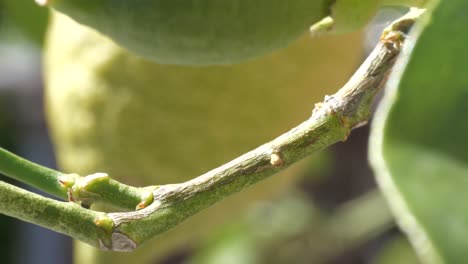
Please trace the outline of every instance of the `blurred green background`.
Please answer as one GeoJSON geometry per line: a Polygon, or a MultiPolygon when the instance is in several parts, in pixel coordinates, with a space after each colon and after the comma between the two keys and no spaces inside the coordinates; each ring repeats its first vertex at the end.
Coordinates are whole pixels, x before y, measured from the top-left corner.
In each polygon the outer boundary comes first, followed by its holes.
{"type": "MultiPolygon", "coordinates": [[[[283,194],[271,200],[255,204],[242,216],[215,233],[196,248],[186,248],[169,255],[162,263],[193,263],[197,264],[226,263],[371,263],[379,264],[394,263],[419,263],[408,243],[395,226],[384,201],[375,187],[375,183],[367,161],[368,126],[354,131],[348,140],[312,157],[313,163],[293,192],[283,194]]],[[[41,55],[44,34],[47,26],[47,10],[37,7],[32,0],[0,0],[0,146],[41,164],[51,167],[55,166],[52,147],[45,125],[42,94],[41,55]]],[[[0,251],[2,263],[71,263],[72,247],[70,238],[5,216],[0,215],[0,251]]],[[[363,44],[369,49],[377,39],[380,31],[389,17],[397,17],[403,10],[389,9],[379,15],[373,27],[369,27],[363,44]]],[[[0,180],[18,184],[2,176],[0,180]]]]}

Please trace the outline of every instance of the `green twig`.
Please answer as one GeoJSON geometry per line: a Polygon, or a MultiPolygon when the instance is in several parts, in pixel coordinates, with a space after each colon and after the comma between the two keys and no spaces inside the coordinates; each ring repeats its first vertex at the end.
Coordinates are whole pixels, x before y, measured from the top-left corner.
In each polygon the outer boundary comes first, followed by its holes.
{"type": "MultiPolygon", "coordinates": [[[[407,30],[419,15],[412,12],[406,18],[395,23],[384,34],[379,44],[346,85],[335,94],[326,97],[324,102],[317,104],[310,118],[295,128],[272,141],[224,165],[190,181],[179,184],[164,185],[152,191],[152,195],[142,195],[141,189],[129,187],[132,192],[126,191],[127,187],[119,188],[122,184],[116,182],[101,174],[89,175],[82,186],[71,178],[64,182],[72,198],[76,196],[93,201],[102,200],[117,205],[123,203],[119,195],[127,199],[132,196],[134,190],[138,195],[136,201],[146,200],[149,206],[138,211],[118,213],[98,213],[84,209],[72,204],[69,205],[31,194],[4,183],[0,184],[0,212],[62,232],[105,250],[124,251],[131,251],[143,243],[175,226],[188,217],[224,198],[284,169],[295,162],[312,153],[346,139],[353,128],[360,126],[368,120],[375,95],[385,81],[398,55],[407,30]],[[47,211],[51,211],[58,217],[56,222],[48,216],[47,211]],[[22,209],[26,203],[27,209],[22,209]]],[[[63,195],[62,188],[43,186],[32,174],[36,169],[40,175],[46,175],[51,182],[53,177],[47,173],[41,173],[42,167],[36,167],[21,159],[12,159],[13,164],[3,161],[0,165],[7,168],[1,170],[18,178],[63,195]],[[15,166],[25,167],[19,169],[15,166]]],[[[56,182],[50,186],[58,186],[56,182]]]]}
{"type": "Polygon", "coordinates": [[[66,200],[68,196],[66,187],[59,182],[58,178],[68,178],[68,175],[61,172],[44,167],[15,155],[7,150],[0,148],[0,172],[12,178],[36,188],[47,193],[66,200]]]}
{"type": "Polygon", "coordinates": [[[24,190],[1,181],[0,182],[0,212],[7,215],[51,229],[58,232],[63,233],[91,244],[96,244],[96,241],[99,241],[99,236],[102,232],[94,222],[97,219],[104,214],[85,209],[76,204],[58,201],[41,196],[24,190]]]}
{"type": "Polygon", "coordinates": [[[82,177],[76,174],[67,174],[45,167],[22,158],[4,149],[0,148],[0,172],[12,178],[59,198],[81,203],[83,206],[88,207],[93,203],[102,203],[112,205],[118,208],[132,210],[141,209],[153,202],[152,188],[138,188],[126,185],[112,179],[106,174],[102,173],[98,173],[82,177]]]}

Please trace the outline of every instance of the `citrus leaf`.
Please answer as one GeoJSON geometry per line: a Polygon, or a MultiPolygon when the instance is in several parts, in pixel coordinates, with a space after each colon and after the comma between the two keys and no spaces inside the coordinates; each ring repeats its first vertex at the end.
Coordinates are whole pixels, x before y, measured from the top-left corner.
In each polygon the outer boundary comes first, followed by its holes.
{"type": "Polygon", "coordinates": [[[37,5],[34,1],[30,0],[5,0],[5,7],[8,14],[13,20],[16,24],[30,39],[38,44],[42,44],[47,26],[48,20],[48,10],[37,5]]]}
{"type": "Polygon", "coordinates": [[[468,8],[468,1],[464,0],[441,1],[433,10],[432,15],[422,22],[414,29],[410,38],[410,44],[404,51],[395,72],[389,81],[384,101],[377,114],[372,130],[370,158],[376,172],[378,182],[390,203],[403,230],[407,232],[412,243],[425,262],[432,263],[464,263],[468,257],[468,121],[468,53],[466,49],[468,41],[468,17],[465,12],[468,8]],[[416,44],[412,39],[418,37],[416,44]]]}

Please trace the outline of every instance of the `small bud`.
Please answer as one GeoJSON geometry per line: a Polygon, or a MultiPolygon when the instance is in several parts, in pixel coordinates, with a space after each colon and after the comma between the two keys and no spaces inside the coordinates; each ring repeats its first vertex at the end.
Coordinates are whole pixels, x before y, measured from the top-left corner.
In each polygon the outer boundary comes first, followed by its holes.
{"type": "Polygon", "coordinates": [[[154,201],[154,197],[152,191],[146,190],[144,190],[144,192],[142,195],[142,201],[136,206],[136,210],[140,210],[145,208],[149,205],[154,201]]]}
{"type": "Polygon", "coordinates": [[[114,223],[112,219],[106,215],[100,215],[102,216],[98,216],[94,221],[94,222],[96,225],[98,227],[104,230],[105,232],[109,234],[112,233],[114,227],[114,223]]]}
{"type": "Polygon", "coordinates": [[[284,162],[283,161],[280,155],[278,154],[280,153],[275,153],[271,154],[270,158],[270,162],[273,166],[277,167],[282,166],[284,162]]]}

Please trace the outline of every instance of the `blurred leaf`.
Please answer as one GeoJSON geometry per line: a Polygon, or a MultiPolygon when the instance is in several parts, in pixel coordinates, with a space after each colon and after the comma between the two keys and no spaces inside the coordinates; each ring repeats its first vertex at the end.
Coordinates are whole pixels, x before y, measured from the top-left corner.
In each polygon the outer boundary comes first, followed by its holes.
{"type": "MultiPolygon", "coordinates": [[[[304,235],[307,228],[318,228],[321,224],[321,212],[311,204],[299,193],[288,193],[288,195],[278,198],[271,202],[266,201],[257,203],[251,207],[248,214],[238,218],[229,225],[222,228],[213,234],[200,249],[192,260],[191,264],[230,263],[242,263],[249,264],[272,263],[284,263],[283,255],[291,251],[291,239],[304,235]],[[271,256],[275,257],[271,260],[265,260],[271,256]],[[276,249],[280,247],[280,252],[276,249]]],[[[293,261],[293,263],[298,263],[298,261],[293,261]]]]}
{"type": "Polygon", "coordinates": [[[11,17],[14,23],[33,41],[41,45],[43,42],[44,37],[48,21],[48,9],[43,7],[38,6],[33,0],[5,0],[7,14],[11,17]]]}
{"type": "Polygon", "coordinates": [[[190,264],[230,263],[267,264],[293,263],[297,264],[328,263],[345,253],[357,248],[363,244],[388,230],[393,224],[393,219],[386,207],[384,200],[378,191],[371,191],[336,208],[331,212],[322,211],[317,207],[300,192],[292,193],[270,202],[259,203],[252,207],[249,214],[245,217],[238,218],[228,227],[220,230],[210,237],[191,260],[190,264]]]}
{"type": "Polygon", "coordinates": [[[259,263],[258,256],[259,246],[256,241],[254,235],[248,232],[248,227],[244,221],[240,222],[234,223],[212,236],[191,259],[188,263],[195,264],[215,264],[219,263],[232,264],[238,263],[251,264],[259,263]]]}
{"type": "Polygon", "coordinates": [[[468,17],[465,12],[468,8],[468,1],[464,0],[441,1],[430,16],[413,31],[411,38],[419,36],[418,41],[409,45],[400,62],[398,70],[390,79],[388,90],[373,127],[371,142],[371,157],[380,184],[391,204],[402,228],[407,232],[412,243],[427,263],[465,263],[468,258],[468,164],[468,77],[468,54],[467,50],[468,36],[468,17]]]}

